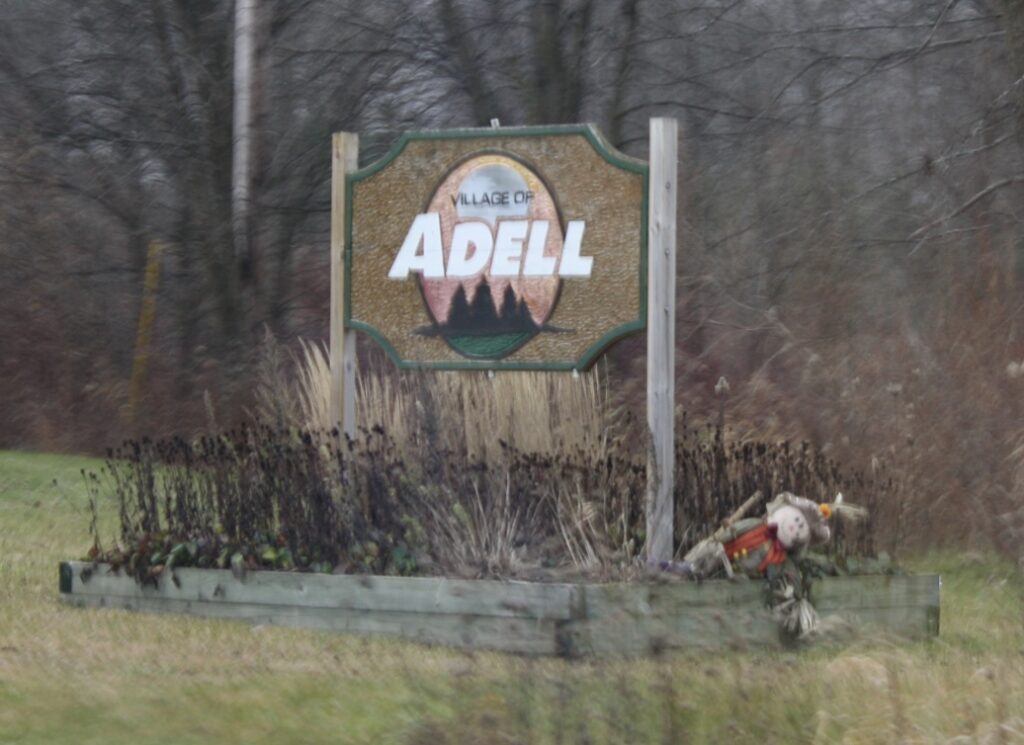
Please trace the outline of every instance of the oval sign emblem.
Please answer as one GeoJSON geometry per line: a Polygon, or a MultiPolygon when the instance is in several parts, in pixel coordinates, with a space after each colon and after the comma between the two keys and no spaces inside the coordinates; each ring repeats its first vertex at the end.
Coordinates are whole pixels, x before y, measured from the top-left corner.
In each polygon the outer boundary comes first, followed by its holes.
{"type": "Polygon", "coordinates": [[[491,153],[474,156],[459,164],[441,181],[426,210],[439,216],[445,270],[444,277],[419,276],[420,286],[433,326],[417,330],[420,334],[441,336],[450,347],[465,357],[496,360],[515,351],[539,333],[560,331],[547,323],[557,303],[562,280],[556,270],[563,254],[564,234],[555,199],[540,177],[524,163],[505,155],[491,153]]]}

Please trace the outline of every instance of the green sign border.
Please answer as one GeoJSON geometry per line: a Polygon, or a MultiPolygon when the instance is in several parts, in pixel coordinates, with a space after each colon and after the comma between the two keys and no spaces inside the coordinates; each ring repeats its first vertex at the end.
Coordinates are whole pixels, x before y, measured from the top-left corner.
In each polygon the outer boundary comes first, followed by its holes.
{"type": "Polygon", "coordinates": [[[390,151],[374,163],[346,175],[346,212],[344,266],[345,280],[343,306],[343,327],[367,333],[380,345],[399,368],[408,369],[489,370],[587,370],[612,343],[629,334],[644,330],[647,324],[647,296],[649,173],[649,163],[618,152],[604,139],[593,125],[554,125],[500,128],[475,128],[413,132],[403,134],[390,151]],[[514,137],[547,137],[583,135],[599,155],[609,164],[622,170],[642,174],[642,203],[639,283],[640,287],[640,317],[613,329],[600,338],[576,362],[511,362],[499,360],[477,360],[426,362],[403,360],[381,332],[369,324],[351,319],[351,275],[354,186],[385,168],[401,154],[409,143],[416,140],[495,139],[514,137]]]}

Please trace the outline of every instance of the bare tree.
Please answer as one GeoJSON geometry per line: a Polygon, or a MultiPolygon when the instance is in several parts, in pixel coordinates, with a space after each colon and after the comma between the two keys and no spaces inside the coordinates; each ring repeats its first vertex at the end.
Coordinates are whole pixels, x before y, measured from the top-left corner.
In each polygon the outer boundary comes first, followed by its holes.
{"type": "MultiPolygon", "coordinates": [[[[989,374],[1015,355],[1024,336],[1013,291],[1024,277],[1020,238],[1024,211],[1024,10],[1020,0],[831,0],[669,2],[665,0],[383,0],[375,3],[261,0],[252,22],[251,127],[245,127],[235,110],[236,20],[249,4],[220,0],[39,0],[0,4],[0,246],[0,341],[15,352],[0,360],[3,410],[17,411],[8,430],[42,442],[56,436],[62,408],[95,420],[123,397],[117,383],[128,375],[146,251],[152,239],[165,243],[154,373],[170,421],[197,421],[202,389],[244,395],[248,355],[263,323],[280,336],[325,334],[328,286],[329,143],[332,130],[360,131],[364,163],[380,155],[403,130],[473,125],[595,122],[625,151],[644,156],[649,117],[670,114],[681,119],[684,204],[679,267],[679,399],[700,412],[721,374],[730,379],[735,420],[762,433],[799,434],[857,455],[907,453],[928,493],[958,479],[965,490],[1006,484],[1006,446],[1021,406],[989,374]],[[948,462],[937,455],[959,436],[972,442],[968,456],[948,462]],[[963,390],[955,405],[941,403],[941,391],[963,390]],[[41,347],[57,363],[26,362],[41,347]],[[985,431],[970,412],[984,411],[985,431]]],[[[613,355],[613,369],[627,394],[638,378],[636,341],[613,355]]]]}

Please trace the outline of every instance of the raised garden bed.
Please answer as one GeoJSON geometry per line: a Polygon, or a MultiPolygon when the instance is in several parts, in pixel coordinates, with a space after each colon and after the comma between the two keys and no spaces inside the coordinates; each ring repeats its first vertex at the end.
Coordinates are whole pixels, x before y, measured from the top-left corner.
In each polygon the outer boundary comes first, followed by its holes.
{"type": "MultiPolygon", "coordinates": [[[[580,656],[614,654],[646,654],[657,650],[781,644],[780,631],[765,604],[763,583],[755,581],[667,582],[609,584],[510,582],[422,577],[361,576],[262,571],[250,572],[238,578],[229,570],[182,568],[160,578],[156,586],[140,586],[132,576],[112,572],[108,565],[66,561],[60,565],[60,597],[64,603],[82,607],[102,607],[173,613],[400,638],[425,643],[535,655],[580,656]]],[[[811,598],[821,617],[838,616],[853,631],[916,638],[935,636],[939,632],[940,578],[935,575],[869,575],[815,579],[811,598]]]]}

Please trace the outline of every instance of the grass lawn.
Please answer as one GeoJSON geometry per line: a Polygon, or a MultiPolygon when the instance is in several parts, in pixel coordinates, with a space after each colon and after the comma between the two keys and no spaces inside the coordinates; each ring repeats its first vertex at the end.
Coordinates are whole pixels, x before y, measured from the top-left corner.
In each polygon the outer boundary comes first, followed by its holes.
{"type": "MultiPolygon", "coordinates": [[[[66,608],[57,601],[57,569],[60,559],[81,558],[89,546],[87,500],[80,468],[99,468],[97,460],[0,451],[0,743],[148,744],[227,743],[451,743],[762,743],[1024,743],[1024,585],[1014,566],[989,556],[938,554],[912,560],[913,569],[943,574],[942,633],[938,640],[908,644],[871,640],[795,653],[750,651],[580,663],[467,654],[400,643],[188,618],[66,608]]],[[[116,511],[110,503],[100,505],[106,535],[112,535],[116,511]]]]}

